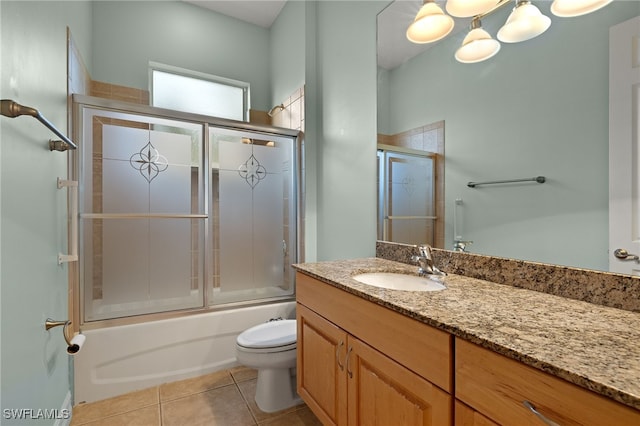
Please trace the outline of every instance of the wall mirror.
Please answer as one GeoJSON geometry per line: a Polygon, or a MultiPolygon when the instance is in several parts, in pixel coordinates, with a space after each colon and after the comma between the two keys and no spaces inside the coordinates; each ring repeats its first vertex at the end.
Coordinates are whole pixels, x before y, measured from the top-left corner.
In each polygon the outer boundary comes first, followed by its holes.
{"type": "MultiPolygon", "coordinates": [[[[599,270],[609,270],[610,249],[608,239],[609,215],[608,141],[609,137],[609,28],[640,15],[640,1],[615,1],[593,13],[571,18],[558,18],[550,12],[551,1],[532,1],[551,20],[550,28],[538,37],[519,43],[502,43],[499,53],[484,62],[468,64],[458,62],[453,56],[468,32],[471,19],[456,20],[454,29],[446,38],[427,46],[410,44],[404,33],[422,4],[418,1],[392,1],[378,16],[378,134],[387,137],[443,121],[445,132],[444,211],[445,227],[444,248],[452,249],[456,238],[472,242],[466,250],[476,253],[599,270]],[[535,177],[546,176],[546,183],[526,182],[469,187],[468,182],[496,181],[535,177]],[[404,44],[413,50],[404,57],[390,58],[384,52],[386,46],[394,46],[395,53],[404,52],[404,44]]],[[[494,38],[516,4],[512,2],[482,20],[482,27],[494,38]]],[[[444,8],[445,1],[437,1],[444,8]]]]}

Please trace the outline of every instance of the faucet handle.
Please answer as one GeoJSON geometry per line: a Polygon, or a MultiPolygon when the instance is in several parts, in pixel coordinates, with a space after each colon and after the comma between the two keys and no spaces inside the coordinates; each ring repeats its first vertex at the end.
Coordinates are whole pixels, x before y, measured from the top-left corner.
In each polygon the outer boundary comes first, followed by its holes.
{"type": "Polygon", "coordinates": [[[432,258],[432,250],[430,245],[426,244],[421,244],[419,247],[419,251],[421,256],[426,258],[427,259],[431,260],[432,258]]]}
{"type": "Polygon", "coordinates": [[[459,251],[463,252],[466,251],[466,246],[474,243],[472,242],[474,241],[466,241],[458,240],[454,240],[454,251],[459,251]]]}

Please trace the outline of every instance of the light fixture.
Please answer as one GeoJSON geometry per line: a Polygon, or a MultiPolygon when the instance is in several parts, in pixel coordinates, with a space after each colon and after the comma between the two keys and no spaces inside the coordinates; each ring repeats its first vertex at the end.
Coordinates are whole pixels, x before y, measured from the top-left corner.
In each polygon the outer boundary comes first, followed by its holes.
{"type": "Polygon", "coordinates": [[[609,4],[613,0],[554,0],[551,6],[551,12],[555,15],[561,17],[572,17],[579,16],[593,12],[602,8],[609,4]]]}
{"type": "Polygon", "coordinates": [[[471,17],[482,14],[496,6],[500,2],[497,0],[447,0],[446,7],[447,12],[453,16],[460,17],[471,17]]]}
{"type": "Polygon", "coordinates": [[[501,42],[513,43],[525,41],[533,38],[545,32],[549,27],[551,23],[551,19],[541,13],[539,9],[528,0],[519,0],[516,6],[512,11],[505,24],[497,33],[497,37],[501,42]]]}
{"type": "Polygon", "coordinates": [[[408,28],[406,32],[406,37],[411,41],[415,43],[421,44],[434,42],[447,36],[452,30],[454,26],[454,22],[452,18],[444,13],[440,7],[432,0],[425,0],[423,5],[420,9],[413,22],[408,28]]]}
{"type": "Polygon", "coordinates": [[[497,40],[493,39],[489,33],[482,29],[480,19],[476,17],[472,21],[471,26],[471,30],[464,39],[461,47],[455,52],[455,59],[462,63],[474,63],[483,61],[492,57],[500,51],[500,44],[497,40]]]}
{"type": "MultiPolygon", "coordinates": [[[[473,17],[470,31],[464,39],[461,47],[456,51],[455,58],[459,61],[465,63],[479,62],[490,58],[500,51],[500,43],[492,38],[490,34],[481,28],[480,20],[500,9],[513,0],[447,0],[446,9],[449,14],[458,17],[473,17]]],[[[498,40],[508,43],[516,43],[531,39],[545,32],[551,26],[551,19],[541,13],[539,9],[528,0],[514,0],[516,4],[503,27],[497,33],[498,40]]],[[[423,0],[424,4],[407,30],[406,35],[409,40],[415,43],[428,43],[437,41],[447,36],[453,28],[454,23],[453,19],[442,11],[441,7],[432,0],[423,0]]],[[[556,15],[563,17],[578,16],[595,11],[611,3],[614,0],[554,0],[550,10],[556,15]]]]}

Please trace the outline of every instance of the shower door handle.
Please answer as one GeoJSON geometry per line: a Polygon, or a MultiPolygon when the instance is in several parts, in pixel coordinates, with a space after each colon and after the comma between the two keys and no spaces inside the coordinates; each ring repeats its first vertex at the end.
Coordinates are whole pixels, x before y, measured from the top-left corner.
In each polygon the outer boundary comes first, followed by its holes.
{"type": "Polygon", "coordinates": [[[58,253],[58,264],[69,262],[73,262],[78,260],[78,181],[70,180],[64,180],[58,177],[57,180],[57,189],[69,188],[69,199],[70,209],[68,227],[69,225],[68,238],[68,254],[58,253]]]}

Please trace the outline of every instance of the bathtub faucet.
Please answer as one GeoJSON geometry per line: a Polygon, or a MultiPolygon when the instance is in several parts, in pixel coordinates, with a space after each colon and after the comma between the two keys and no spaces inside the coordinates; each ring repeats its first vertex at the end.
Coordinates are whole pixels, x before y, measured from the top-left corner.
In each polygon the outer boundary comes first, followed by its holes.
{"type": "Polygon", "coordinates": [[[414,255],[411,259],[419,264],[419,268],[418,272],[420,276],[433,275],[445,275],[447,274],[441,271],[435,266],[433,262],[432,251],[431,247],[427,244],[423,244],[415,247],[417,247],[419,251],[419,255],[414,255]]]}

